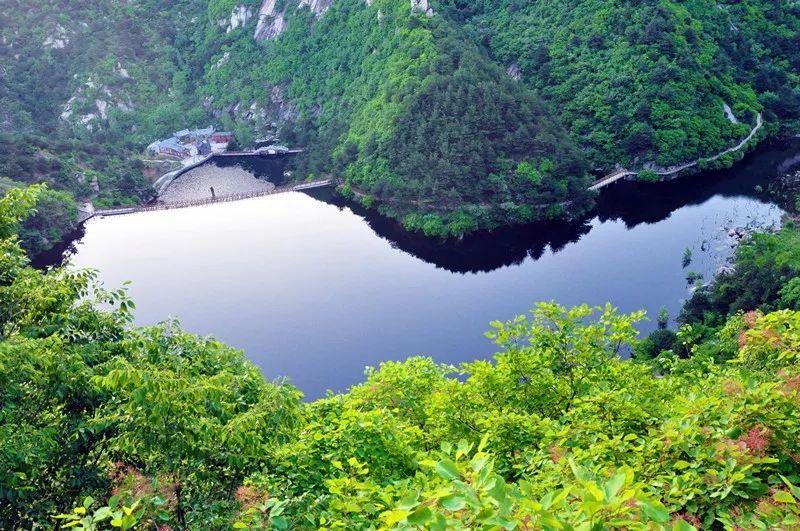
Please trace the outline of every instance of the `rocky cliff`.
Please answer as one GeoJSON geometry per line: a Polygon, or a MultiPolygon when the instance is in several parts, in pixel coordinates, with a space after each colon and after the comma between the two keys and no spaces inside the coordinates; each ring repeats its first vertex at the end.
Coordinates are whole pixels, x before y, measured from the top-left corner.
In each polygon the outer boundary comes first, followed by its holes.
{"type": "Polygon", "coordinates": [[[333,4],[333,0],[300,0],[300,6],[306,6],[317,16],[321,16],[333,4]]]}
{"type": "Polygon", "coordinates": [[[287,10],[297,7],[306,7],[310,10],[318,17],[322,16],[331,6],[334,0],[299,0],[299,4],[286,6],[283,10],[277,10],[278,4],[277,0],[264,0],[259,10],[258,16],[258,20],[254,35],[255,40],[259,42],[275,39],[282,33],[286,26],[287,10]]]}
{"type": "Polygon", "coordinates": [[[284,11],[276,11],[277,0],[265,0],[259,10],[257,24],[254,35],[255,40],[259,42],[267,40],[274,40],[283,30],[286,23],[284,11]]]}

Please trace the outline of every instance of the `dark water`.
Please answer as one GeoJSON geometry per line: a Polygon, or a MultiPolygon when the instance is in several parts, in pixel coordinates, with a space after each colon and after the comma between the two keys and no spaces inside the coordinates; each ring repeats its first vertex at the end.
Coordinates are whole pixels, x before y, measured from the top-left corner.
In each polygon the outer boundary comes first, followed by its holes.
{"type": "Polygon", "coordinates": [[[253,157],[218,157],[214,158],[213,162],[216,166],[223,167],[238,166],[248,171],[258,178],[263,178],[268,180],[279,186],[286,183],[287,177],[285,173],[291,166],[291,160],[296,156],[293,154],[278,154],[269,156],[253,157]]]}
{"type": "Polygon", "coordinates": [[[686,272],[695,271],[709,278],[732,252],[728,230],[733,227],[774,225],[783,213],[765,191],[784,163],[800,151],[796,144],[761,149],[732,170],[695,176],[684,180],[654,185],[620,183],[607,189],[591,217],[571,225],[534,225],[497,231],[446,245],[406,234],[389,220],[341,204],[328,192],[283,194],[238,202],[90,220],[70,259],[73,266],[98,268],[106,284],[113,287],[131,279],[139,324],[150,324],[174,315],[191,331],[215,336],[245,351],[269,378],[286,376],[313,399],[328,389],[340,391],[361,380],[365,366],[418,354],[429,355],[442,362],[456,363],[492,355],[493,347],[483,336],[489,321],[526,312],[536,301],[554,299],[566,305],[613,303],[626,312],[644,308],[654,317],[662,305],[675,317],[688,294],[686,272]],[[682,260],[685,248],[693,249],[693,263],[684,270],[682,260]]]}

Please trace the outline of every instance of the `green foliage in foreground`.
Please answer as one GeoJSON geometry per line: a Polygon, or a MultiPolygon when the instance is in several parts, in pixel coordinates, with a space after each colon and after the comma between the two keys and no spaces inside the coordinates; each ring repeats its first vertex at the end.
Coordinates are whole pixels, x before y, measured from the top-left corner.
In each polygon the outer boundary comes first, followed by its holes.
{"type": "MultiPolygon", "coordinates": [[[[78,210],[73,197],[69,193],[50,189],[42,189],[37,200],[36,210],[22,222],[18,230],[21,244],[28,254],[33,256],[49,249],[61,241],[78,226],[78,210]]],[[[0,194],[5,194],[11,188],[18,188],[26,185],[7,179],[0,178],[0,194]]]]}
{"type": "Polygon", "coordinates": [[[689,359],[665,355],[652,364],[620,360],[621,351],[637,343],[635,325],[644,314],[621,315],[613,307],[568,309],[551,302],[537,305],[529,316],[493,323],[489,336],[499,347],[495,359],[445,367],[424,357],[385,363],[347,393],[304,404],[294,386],[267,382],[241,353],[214,340],[188,335],[172,323],[140,329],[131,325],[132,304],[123,291],[101,290],[91,272],[58,269],[42,272],[30,268],[13,232],[42,190],[11,190],[0,202],[0,528],[62,525],[82,529],[224,528],[421,529],[697,529],[702,527],[795,529],[800,523],[800,419],[800,313],[789,310],[735,316],[712,340],[699,344],[679,333],[689,359]]]}

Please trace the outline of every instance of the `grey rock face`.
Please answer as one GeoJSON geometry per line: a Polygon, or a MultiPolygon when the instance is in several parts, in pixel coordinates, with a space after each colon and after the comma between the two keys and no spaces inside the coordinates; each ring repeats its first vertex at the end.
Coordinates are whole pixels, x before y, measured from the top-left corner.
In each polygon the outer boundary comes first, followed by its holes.
{"type": "Polygon", "coordinates": [[[260,42],[267,40],[273,40],[281,34],[286,24],[284,13],[276,11],[276,4],[277,0],[264,0],[258,14],[258,20],[256,29],[254,35],[255,41],[260,42]]]}
{"type": "Polygon", "coordinates": [[[333,3],[333,0],[300,0],[299,6],[306,6],[318,17],[325,13],[324,12],[328,10],[333,3]]]}
{"type": "Polygon", "coordinates": [[[430,6],[428,0],[410,0],[411,4],[411,8],[412,12],[416,12],[425,14],[426,16],[431,17],[435,14],[434,10],[430,6]]]}
{"type": "Polygon", "coordinates": [[[221,22],[226,29],[226,34],[241,27],[246,26],[253,16],[252,10],[243,5],[237,5],[232,11],[229,20],[221,22]]]}

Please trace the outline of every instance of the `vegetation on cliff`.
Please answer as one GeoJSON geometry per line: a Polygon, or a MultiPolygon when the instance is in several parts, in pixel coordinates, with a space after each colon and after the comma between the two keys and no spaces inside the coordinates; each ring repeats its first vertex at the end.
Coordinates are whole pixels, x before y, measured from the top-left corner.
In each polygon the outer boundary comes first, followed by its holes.
{"type": "Polygon", "coordinates": [[[188,92],[185,80],[191,67],[176,55],[184,39],[192,39],[188,17],[205,2],[173,2],[164,10],[162,2],[73,2],[66,5],[54,0],[21,1],[9,0],[0,14],[0,176],[24,182],[47,182],[51,188],[67,191],[79,199],[95,198],[99,205],[124,203],[148,197],[149,187],[142,175],[141,163],[135,158],[148,143],[184,124],[206,121],[207,116],[188,92]],[[99,191],[95,192],[90,185],[96,179],[99,191]]]}
{"type": "Polygon", "coordinates": [[[489,334],[499,348],[494,359],[451,367],[423,358],[385,363],[347,393],[303,404],[300,392],[286,382],[267,382],[241,353],[212,339],[190,336],[173,323],[143,328],[131,326],[132,303],[122,290],[103,291],[91,272],[56,269],[44,272],[30,268],[14,233],[42,190],[11,189],[0,202],[0,407],[0,527],[9,528],[71,524],[79,529],[132,528],[367,528],[441,529],[457,527],[615,528],[688,530],[719,526],[730,528],[792,528],[798,524],[800,428],[796,412],[800,398],[800,313],[791,310],[737,313],[706,339],[679,332],[686,359],[664,353],[657,363],[621,360],[618,353],[638,343],[634,326],[644,314],[621,315],[613,307],[568,309],[553,303],[537,305],[529,315],[493,325],[489,334]]]}

